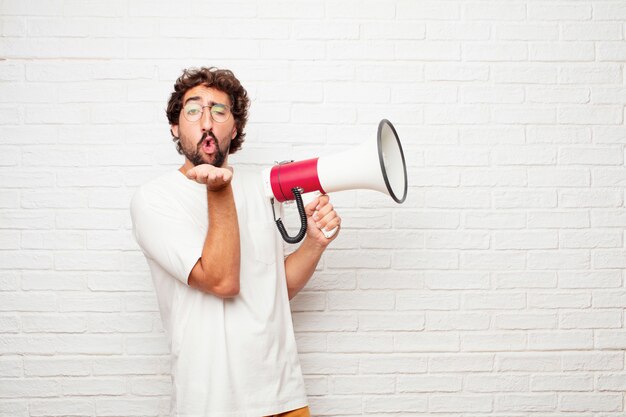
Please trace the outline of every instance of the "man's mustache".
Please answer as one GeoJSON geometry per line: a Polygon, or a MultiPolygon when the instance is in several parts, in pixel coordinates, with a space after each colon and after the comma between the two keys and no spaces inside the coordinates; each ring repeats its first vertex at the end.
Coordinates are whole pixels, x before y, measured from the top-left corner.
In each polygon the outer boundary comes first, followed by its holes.
{"type": "Polygon", "coordinates": [[[215,137],[212,132],[209,131],[204,133],[198,143],[198,146],[202,146],[200,145],[208,138],[206,137],[211,137],[217,144],[217,140],[215,137]]]}

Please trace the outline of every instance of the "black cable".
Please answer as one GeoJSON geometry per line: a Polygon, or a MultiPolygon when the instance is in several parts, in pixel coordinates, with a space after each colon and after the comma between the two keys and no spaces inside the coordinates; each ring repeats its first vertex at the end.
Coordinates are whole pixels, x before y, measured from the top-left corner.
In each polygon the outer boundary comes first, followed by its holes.
{"type": "Polygon", "coordinates": [[[300,242],[304,237],[306,233],[307,225],[307,217],[305,212],[300,190],[300,189],[296,187],[291,190],[295,198],[301,223],[301,228],[297,235],[293,237],[289,236],[283,224],[281,219],[275,220],[278,229],[284,240],[288,243],[292,244],[300,242]]]}

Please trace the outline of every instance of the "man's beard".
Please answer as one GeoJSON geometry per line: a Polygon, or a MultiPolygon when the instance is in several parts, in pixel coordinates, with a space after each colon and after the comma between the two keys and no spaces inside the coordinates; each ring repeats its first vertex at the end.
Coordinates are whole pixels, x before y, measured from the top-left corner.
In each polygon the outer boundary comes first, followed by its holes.
{"type": "Polygon", "coordinates": [[[204,164],[208,164],[212,165],[216,167],[222,167],[225,161],[226,154],[220,147],[218,141],[213,134],[209,132],[205,132],[197,145],[195,149],[188,149],[187,150],[185,146],[181,146],[184,156],[195,166],[204,164]],[[213,162],[207,162],[203,157],[202,146],[204,142],[208,137],[211,137],[215,145],[216,150],[212,157],[214,158],[213,162]]]}

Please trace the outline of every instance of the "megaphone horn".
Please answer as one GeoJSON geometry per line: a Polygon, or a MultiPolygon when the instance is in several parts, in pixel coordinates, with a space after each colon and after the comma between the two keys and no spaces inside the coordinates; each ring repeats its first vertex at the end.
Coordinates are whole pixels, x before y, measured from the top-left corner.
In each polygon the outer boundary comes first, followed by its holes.
{"type": "MultiPolygon", "coordinates": [[[[355,189],[365,189],[378,191],[387,194],[397,203],[403,203],[406,198],[408,187],[406,164],[399,137],[392,123],[387,118],[379,122],[376,140],[366,142],[355,148],[333,155],[300,161],[283,162],[263,171],[264,188],[266,196],[280,202],[296,200],[300,211],[301,204],[300,194],[316,191],[327,193],[355,189]]],[[[306,224],[303,224],[298,236],[302,234],[299,240],[304,236],[306,224]]],[[[280,230],[282,225],[278,218],[277,223],[280,230]]],[[[289,241],[281,229],[284,239],[289,241]]]]}

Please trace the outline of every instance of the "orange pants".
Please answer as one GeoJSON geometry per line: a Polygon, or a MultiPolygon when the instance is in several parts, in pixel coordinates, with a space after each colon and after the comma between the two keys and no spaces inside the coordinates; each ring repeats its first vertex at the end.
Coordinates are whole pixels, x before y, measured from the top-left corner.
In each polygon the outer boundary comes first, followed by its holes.
{"type": "Polygon", "coordinates": [[[272,416],[266,416],[269,417],[310,417],[309,407],[304,407],[299,409],[298,409],[279,414],[272,416]]]}

